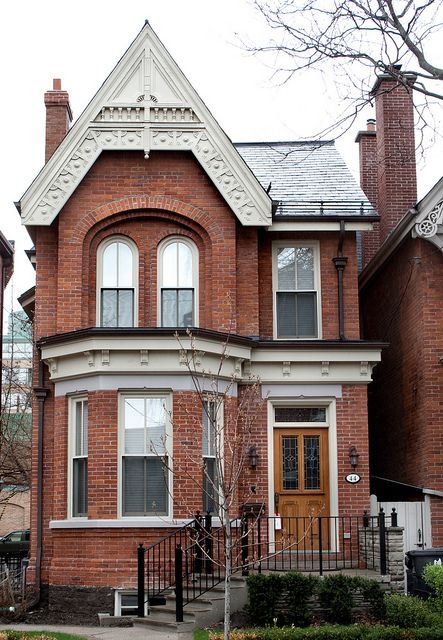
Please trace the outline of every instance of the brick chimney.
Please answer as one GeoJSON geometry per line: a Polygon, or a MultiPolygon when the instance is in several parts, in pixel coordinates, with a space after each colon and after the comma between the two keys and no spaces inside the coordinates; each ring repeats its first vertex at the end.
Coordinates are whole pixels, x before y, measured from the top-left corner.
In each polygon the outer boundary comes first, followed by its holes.
{"type": "MultiPolygon", "coordinates": [[[[373,206],[378,212],[378,181],[377,158],[376,120],[372,118],[367,120],[367,129],[357,133],[356,141],[359,145],[360,173],[360,184],[363,191],[373,206]]],[[[375,254],[380,246],[380,223],[377,222],[373,224],[373,230],[362,235],[362,251],[363,265],[366,265],[375,254]]]]}
{"type": "Polygon", "coordinates": [[[409,208],[417,203],[417,186],[415,152],[414,119],[414,112],[412,96],[416,76],[412,74],[407,78],[409,83],[406,87],[388,74],[383,74],[377,78],[371,93],[375,96],[376,120],[376,132],[373,123],[369,123],[367,131],[358,133],[356,141],[359,142],[361,187],[380,215],[379,231],[364,233],[363,248],[364,264],[366,264],[409,208]],[[368,238],[373,233],[373,239],[368,238]]]}
{"type": "Polygon", "coordinates": [[[46,132],[45,163],[51,157],[65,136],[72,120],[72,113],[69,101],[69,96],[67,92],[61,89],[61,79],[53,79],[53,89],[45,93],[44,98],[46,109],[46,132]]]}

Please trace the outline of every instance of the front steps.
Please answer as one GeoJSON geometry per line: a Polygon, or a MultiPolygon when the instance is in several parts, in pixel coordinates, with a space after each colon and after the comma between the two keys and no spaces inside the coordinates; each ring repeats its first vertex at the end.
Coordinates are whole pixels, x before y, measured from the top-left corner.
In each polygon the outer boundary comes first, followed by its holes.
{"type": "MultiPolygon", "coordinates": [[[[133,618],[133,625],[154,629],[160,629],[179,632],[191,632],[194,628],[206,627],[221,621],[224,615],[224,583],[222,582],[188,604],[184,608],[183,622],[177,623],[175,619],[175,594],[166,595],[166,605],[151,606],[149,615],[144,618],[133,618]]],[[[247,599],[247,590],[245,578],[234,576],[231,579],[231,613],[244,609],[247,599]]]]}

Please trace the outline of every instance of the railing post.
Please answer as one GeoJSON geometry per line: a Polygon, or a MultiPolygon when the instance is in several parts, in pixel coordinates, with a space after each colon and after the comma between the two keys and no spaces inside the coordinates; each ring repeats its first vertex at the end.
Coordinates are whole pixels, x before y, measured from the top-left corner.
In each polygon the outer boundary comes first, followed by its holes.
{"type": "Polygon", "coordinates": [[[397,527],[398,525],[398,518],[397,520],[398,515],[395,508],[393,506],[391,516],[391,526],[393,527],[397,527]]]}
{"type": "Polygon", "coordinates": [[[212,515],[209,511],[205,516],[205,531],[206,545],[205,543],[206,559],[205,565],[206,574],[213,574],[213,549],[212,526],[212,515]]]}
{"type": "Polygon", "coordinates": [[[383,508],[380,508],[379,517],[379,538],[380,560],[380,575],[386,575],[386,533],[385,514],[383,508]]]}
{"type": "Polygon", "coordinates": [[[322,576],[323,574],[323,559],[322,538],[322,517],[318,515],[318,529],[319,533],[318,537],[319,547],[319,575],[322,576]]]}
{"type": "Polygon", "coordinates": [[[364,528],[368,528],[369,527],[369,523],[370,519],[367,510],[365,510],[363,514],[363,526],[364,528]]]}
{"type": "Polygon", "coordinates": [[[183,551],[181,545],[177,543],[175,550],[175,584],[176,606],[176,622],[183,622],[183,569],[182,565],[183,557],[183,551]]]}
{"type": "Polygon", "coordinates": [[[262,571],[262,564],[261,557],[262,559],[261,538],[261,523],[262,517],[263,516],[259,515],[257,520],[258,530],[257,529],[258,537],[257,541],[258,543],[258,573],[260,574],[262,571]]]}
{"type": "Polygon", "coordinates": [[[241,546],[242,554],[241,552],[242,562],[242,576],[249,576],[248,554],[249,556],[248,543],[248,537],[249,533],[248,528],[248,519],[246,514],[243,514],[241,521],[241,538],[242,542],[241,546]]]}
{"type": "Polygon", "coordinates": [[[143,618],[145,614],[145,608],[144,603],[145,599],[144,586],[145,581],[144,577],[145,567],[145,550],[142,543],[140,543],[137,550],[137,617],[143,618]]]}
{"type": "Polygon", "coordinates": [[[203,564],[203,548],[204,532],[202,522],[202,517],[198,510],[195,519],[196,538],[195,543],[196,548],[195,559],[194,573],[202,574],[203,564]]]}

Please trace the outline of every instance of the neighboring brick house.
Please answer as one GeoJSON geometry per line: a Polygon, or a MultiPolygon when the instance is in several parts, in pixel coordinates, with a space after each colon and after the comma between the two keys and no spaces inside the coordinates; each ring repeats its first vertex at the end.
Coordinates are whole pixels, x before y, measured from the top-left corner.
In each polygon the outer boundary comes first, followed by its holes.
{"type": "Polygon", "coordinates": [[[368,130],[359,133],[357,139],[360,145],[362,187],[380,214],[379,231],[363,241],[366,266],[360,276],[364,337],[381,339],[390,343],[374,373],[374,381],[369,388],[369,413],[372,487],[379,500],[392,501],[422,500],[430,504],[432,530],[423,541],[423,527],[418,524],[414,543],[443,546],[443,332],[443,265],[442,260],[443,180],[439,181],[421,201],[417,203],[413,107],[412,97],[413,75],[409,87],[399,86],[392,79],[382,76],[375,85],[376,123],[370,122],[368,130]]]}
{"type": "Polygon", "coordinates": [[[165,435],[175,467],[186,466],[187,447],[203,456],[202,407],[182,358],[182,349],[191,343],[185,328],[191,327],[203,369],[215,369],[227,338],[229,342],[220,384],[236,375],[236,383],[226,401],[225,412],[233,412],[251,374],[260,378],[261,394],[253,439],[258,456],[257,467],[246,469],[238,490],[238,502],[264,502],[268,514],[275,511],[275,494],[280,494],[279,511],[286,513],[360,516],[369,506],[369,481],[366,388],[374,365],[380,360],[381,344],[360,340],[356,235],[379,219],[331,143],[231,143],[149,26],[145,26],[69,132],[69,101],[59,82],[44,96],[47,109],[47,163],[18,204],[22,218],[35,243],[36,280],[35,337],[43,364],[35,363],[35,388],[31,572],[38,584],[49,586],[53,598],[72,598],[74,588],[95,587],[97,611],[112,589],[134,587],[136,543],[152,541],[185,522],[191,510],[203,509],[204,499],[189,479],[168,474],[170,494],[160,480],[162,465],[142,441],[155,419],[159,438],[165,435]],[[282,459],[274,453],[274,435],[285,429],[289,448],[305,437],[297,462],[303,470],[309,442],[313,485],[297,492],[277,486],[282,459]],[[346,483],[351,446],[359,452],[359,484],[346,483]],[[163,406],[173,413],[172,434],[163,406]]]}

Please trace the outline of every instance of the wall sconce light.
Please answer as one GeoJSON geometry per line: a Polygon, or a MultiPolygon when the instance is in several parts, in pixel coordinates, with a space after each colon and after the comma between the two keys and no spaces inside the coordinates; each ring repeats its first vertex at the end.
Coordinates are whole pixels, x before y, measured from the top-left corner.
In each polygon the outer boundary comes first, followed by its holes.
{"type": "Polygon", "coordinates": [[[249,449],[249,460],[250,468],[252,469],[256,469],[258,462],[258,457],[257,450],[255,446],[251,446],[249,449]]]}
{"type": "Polygon", "coordinates": [[[358,465],[358,463],[359,455],[355,446],[351,446],[349,450],[349,460],[350,464],[354,470],[358,465]]]}

